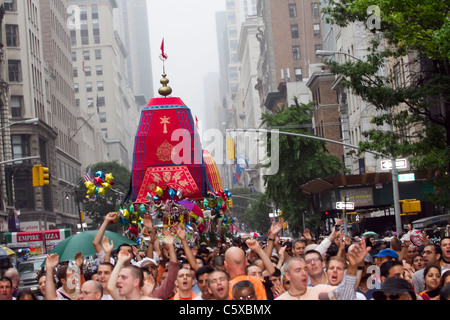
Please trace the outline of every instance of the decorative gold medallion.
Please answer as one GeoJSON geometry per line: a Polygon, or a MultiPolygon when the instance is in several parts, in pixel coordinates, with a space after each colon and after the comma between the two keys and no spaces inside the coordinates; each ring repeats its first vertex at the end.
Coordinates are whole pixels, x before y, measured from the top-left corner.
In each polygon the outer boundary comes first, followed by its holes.
{"type": "Polygon", "coordinates": [[[168,162],[172,160],[172,153],[173,147],[166,139],[165,142],[157,148],[157,152],[156,154],[160,161],[163,161],[168,162]]]}

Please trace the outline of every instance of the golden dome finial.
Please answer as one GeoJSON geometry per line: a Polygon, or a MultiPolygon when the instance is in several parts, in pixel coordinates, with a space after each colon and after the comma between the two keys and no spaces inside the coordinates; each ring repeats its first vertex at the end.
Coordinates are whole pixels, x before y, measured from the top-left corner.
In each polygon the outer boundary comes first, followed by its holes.
{"type": "Polygon", "coordinates": [[[158,91],[161,96],[165,96],[165,97],[169,96],[172,92],[172,88],[166,85],[170,82],[169,81],[166,77],[167,76],[164,72],[162,75],[163,78],[160,81],[160,82],[163,86],[158,91]]]}

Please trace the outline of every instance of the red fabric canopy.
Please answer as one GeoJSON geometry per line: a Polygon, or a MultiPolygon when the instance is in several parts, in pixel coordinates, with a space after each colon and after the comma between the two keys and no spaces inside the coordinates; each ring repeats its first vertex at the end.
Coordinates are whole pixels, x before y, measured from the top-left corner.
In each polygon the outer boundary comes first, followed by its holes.
{"type": "Polygon", "coordinates": [[[148,103],[147,107],[142,110],[141,117],[135,140],[132,171],[132,189],[133,201],[137,202],[136,199],[143,200],[149,191],[152,195],[152,184],[163,189],[171,184],[175,186],[173,178],[176,171],[188,182],[189,187],[182,196],[194,199],[206,196],[207,192],[207,181],[206,166],[204,162],[200,138],[195,126],[190,110],[180,98],[154,98],[148,103]]]}

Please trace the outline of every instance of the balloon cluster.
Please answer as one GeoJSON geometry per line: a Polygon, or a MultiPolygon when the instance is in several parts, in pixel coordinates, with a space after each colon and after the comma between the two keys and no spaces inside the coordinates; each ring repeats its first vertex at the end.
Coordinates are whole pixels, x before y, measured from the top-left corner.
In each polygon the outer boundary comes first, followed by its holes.
{"type": "Polygon", "coordinates": [[[172,189],[174,188],[167,187],[163,189],[159,186],[157,186],[154,191],[153,194],[153,198],[148,192],[147,196],[147,200],[162,201],[160,200],[169,199],[177,199],[181,200],[183,198],[183,194],[181,189],[176,189],[178,190],[172,189]]]}
{"type": "Polygon", "coordinates": [[[204,229],[203,231],[208,233],[210,232],[218,234],[223,233],[232,233],[235,220],[232,213],[229,209],[229,201],[233,195],[226,189],[221,189],[217,191],[210,193],[208,197],[203,200],[204,225],[204,229]]]}
{"type": "Polygon", "coordinates": [[[101,171],[97,171],[93,183],[92,181],[88,181],[84,183],[87,189],[87,194],[91,196],[92,195],[100,195],[104,196],[106,194],[107,190],[112,188],[112,185],[114,185],[114,178],[111,173],[105,174],[101,171]]]}

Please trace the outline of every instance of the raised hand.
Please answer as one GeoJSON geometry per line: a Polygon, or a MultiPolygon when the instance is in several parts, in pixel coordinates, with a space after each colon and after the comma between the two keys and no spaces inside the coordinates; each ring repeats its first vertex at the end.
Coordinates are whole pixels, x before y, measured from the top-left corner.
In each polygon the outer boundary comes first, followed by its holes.
{"type": "Polygon", "coordinates": [[[173,245],[174,241],[174,236],[173,234],[170,230],[166,230],[164,233],[164,237],[163,241],[166,245],[170,246],[168,245],[173,245]]]}
{"type": "Polygon", "coordinates": [[[46,263],[46,269],[48,270],[52,270],[58,266],[59,262],[59,255],[55,253],[47,256],[46,263]]]}
{"type": "Polygon", "coordinates": [[[175,232],[181,240],[184,240],[186,237],[186,231],[183,225],[179,226],[181,225],[177,225],[173,227],[175,232]]]}
{"type": "Polygon", "coordinates": [[[104,219],[106,222],[110,223],[114,222],[118,215],[118,212],[111,212],[107,214],[104,219]]]}
{"type": "Polygon", "coordinates": [[[104,237],[102,240],[102,246],[105,252],[107,253],[111,253],[113,251],[114,247],[114,244],[112,239],[110,244],[109,241],[108,237],[104,237]]]}
{"type": "Polygon", "coordinates": [[[246,243],[249,249],[251,249],[251,250],[256,252],[261,248],[259,242],[255,239],[248,239],[247,238],[246,243]]]}
{"type": "Polygon", "coordinates": [[[129,251],[125,250],[121,250],[117,255],[118,260],[124,263],[131,260],[133,256],[132,255],[129,251]]]}

